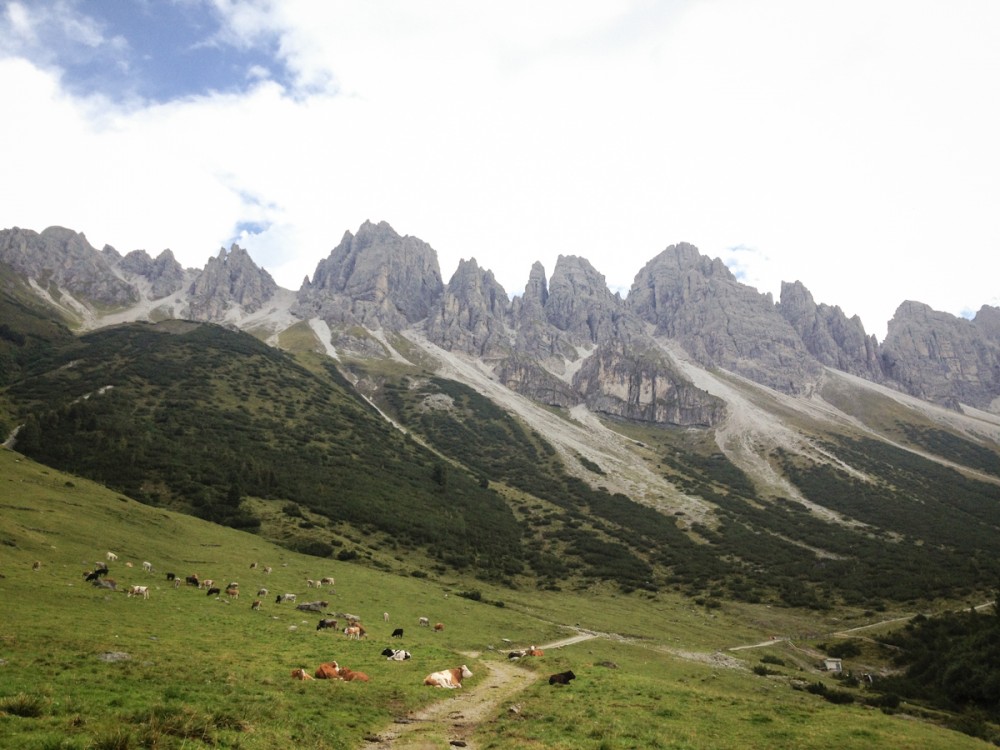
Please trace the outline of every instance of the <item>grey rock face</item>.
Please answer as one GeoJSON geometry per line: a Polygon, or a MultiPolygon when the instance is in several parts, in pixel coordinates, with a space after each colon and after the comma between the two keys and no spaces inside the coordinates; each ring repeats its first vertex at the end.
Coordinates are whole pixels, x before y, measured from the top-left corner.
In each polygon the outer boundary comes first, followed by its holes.
{"type": "Polygon", "coordinates": [[[800,281],[792,283],[782,282],[778,309],[783,318],[788,321],[800,337],[810,354],[824,365],[879,382],[885,380],[878,354],[878,343],[874,336],[867,336],[859,316],[848,319],[841,309],[824,304],[817,305],[811,294],[800,281]]]}
{"type": "Polygon", "coordinates": [[[228,252],[223,248],[216,257],[210,258],[204,269],[191,285],[188,291],[190,297],[189,308],[190,317],[197,320],[217,321],[223,319],[227,311],[235,302],[248,312],[253,312],[261,308],[274,294],[278,287],[269,273],[255,264],[245,250],[234,243],[228,252]]]}
{"type": "Polygon", "coordinates": [[[906,301],[899,306],[890,322],[881,353],[883,367],[887,376],[904,390],[919,397],[956,408],[961,403],[989,410],[1000,396],[1000,309],[985,305],[971,321],[933,310],[922,302],[906,301]]]}
{"type": "Polygon", "coordinates": [[[620,340],[600,346],[595,353],[586,359],[574,378],[574,386],[585,398],[588,407],[593,411],[631,420],[660,424],[691,426],[713,426],[725,416],[725,405],[721,400],[698,388],[681,375],[669,359],[652,348],[626,347],[620,340]]]}
{"type": "Polygon", "coordinates": [[[385,221],[375,225],[366,221],[355,236],[348,231],[329,257],[319,263],[311,283],[305,284],[299,292],[296,311],[304,317],[318,316],[331,323],[357,323],[375,328],[381,327],[399,329],[426,318],[444,289],[436,254],[428,244],[414,237],[398,235],[385,221]]]}
{"type": "Polygon", "coordinates": [[[147,279],[151,284],[151,292],[154,299],[159,299],[181,290],[184,283],[184,271],[169,249],[164,249],[154,261],[145,250],[136,250],[129,253],[117,263],[117,267],[124,272],[147,279]]]}
{"type": "Polygon", "coordinates": [[[40,233],[16,228],[0,232],[0,262],[6,263],[17,272],[35,280],[43,287],[53,285],[67,290],[81,301],[111,307],[126,306],[137,301],[138,295],[135,289],[116,275],[109,264],[106,256],[91,246],[84,235],[61,227],[50,227],[40,233]]]}
{"type": "Polygon", "coordinates": [[[505,321],[509,311],[510,303],[507,293],[496,280],[492,272],[480,270],[476,260],[461,261],[454,275],[432,308],[427,320],[426,331],[428,338],[446,350],[462,352],[488,360],[508,354],[512,347],[512,333],[505,321]]]}
{"type": "Polygon", "coordinates": [[[804,393],[819,376],[820,369],[793,328],[777,311],[772,298],[738,282],[721,260],[702,257],[694,246],[685,243],[669,247],[645,266],[637,275],[628,296],[628,306],[636,315],[655,325],[657,334],[677,340],[696,361],[708,367],[721,367],[778,390],[791,393],[804,393]]]}

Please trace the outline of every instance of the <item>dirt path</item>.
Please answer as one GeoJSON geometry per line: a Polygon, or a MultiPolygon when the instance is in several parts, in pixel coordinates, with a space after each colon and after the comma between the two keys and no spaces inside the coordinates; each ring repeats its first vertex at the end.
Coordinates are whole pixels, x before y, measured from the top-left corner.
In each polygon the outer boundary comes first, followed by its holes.
{"type": "MultiPolygon", "coordinates": [[[[446,698],[408,716],[397,720],[394,724],[368,739],[364,750],[437,750],[450,744],[460,747],[476,748],[471,736],[482,722],[497,714],[507,702],[538,679],[542,675],[520,668],[514,661],[499,660],[482,663],[478,671],[488,670],[472,687],[446,691],[450,693],[446,698]]],[[[544,650],[551,650],[598,637],[596,633],[582,632],[574,636],[538,646],[544,650]]],[[[471,659],[478,654],[467,654],[471,659]]]]}

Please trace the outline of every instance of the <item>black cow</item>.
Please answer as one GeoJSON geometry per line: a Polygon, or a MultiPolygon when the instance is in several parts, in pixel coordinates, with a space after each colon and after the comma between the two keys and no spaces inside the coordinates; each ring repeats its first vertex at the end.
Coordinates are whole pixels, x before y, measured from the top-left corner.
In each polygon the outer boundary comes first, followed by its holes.
{"type": "Polygon", "coordinates": [[[337,619],[324,618],[319,620],[316,630],[326,629],[337,629],[337,619]]]}
{"type": "Polygon", "coordinates": [[[217,587],[212,587],[207,590],[207,596],[221,595],[221,589],[217,587]]]}
{"type": "Polygon", "coordinates": [[[169,581],[173,581],[177,578],[175,574],[171,572],[167,572],[166,575],[166,580],[169,581]]]}
{"type": "Polygon", "coordinates": [[[200,583],[199,579],[197,575],[190,575],[185,578],[186,585],[191,585],[196,587],[200,587],[200,583]]]}
{"type": "Polygon", "coordinates": [[[576,675],[570,670],[563,672],[550,675],[549,680],[549,685],[569,685],[571,680],[576,678],[576,675]]]}
{"type": "Polygon", "coordinates": [[[403,628],[397,628],[392,632],[391,637],[396,638],[402,638],[404,633],[403,628]]]}

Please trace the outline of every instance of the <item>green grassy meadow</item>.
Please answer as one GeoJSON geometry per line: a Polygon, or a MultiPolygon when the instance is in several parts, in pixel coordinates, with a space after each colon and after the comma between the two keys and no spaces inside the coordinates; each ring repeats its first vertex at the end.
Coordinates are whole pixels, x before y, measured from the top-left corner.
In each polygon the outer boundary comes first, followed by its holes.
{"type": "Polygon", "coordinates": [[[543,676],[524,691],[479,728],[473,739],[480,748],[699,748],[985,748],[991,745],[904,712],[889,714],[860,704],[836,705],[792,685],[829,679],[775,647],[767,650],[725,651],[729,646],[761,642],[771,631],[827,633],[856,621],[820,622],[789,611],[726,605],[711,611],[677,595],[621,595],[609,588],[570,592],[499,589],[471,580],[399,576],[348,563],[297,554],[249,534],[130,500],[97,484],[49,469],[5,449],[0,452],[0,748],[46,749],[219,748],[358,748],[398,716],[453,695],[420,684],[428,672],[465,663],[477,674],[466,685],[473,688],[490,660],[504,658],[505,645],[541,644],[571,635],[570,625],[612,635],[553,650],[521,664],[543,676]],[[348,641],[340,632],[315,631],[319,615],[274,602],[276,593],[296,592],[299,602],[326,599],[331,611],[358,614],[369,631],[366,641],[348,641]],[[369,683],[291,680],[290,670],[332,660],[372,676],[369,683]],[[122,591],[130,584],[149,585],[152,595],[144,600],[93,587],[82,578],[110,549],[120,558],[108,564],[122,591]],[[166,572],[240,583],[241,597],[229,603],[189,586],[167,584],[166,572]],[[786,663],[764,677],[750,671],[765,653],[784,654],[786,663]],[[387,645],[407,647],[415,656],[409,662],[387,662],[379,653],[387,645]],[[569,687],[550,687],[544,677],[569,668],[579,676],[569,687]],[[306,579],[335,576],[335,587],[307,589],[306,579]],[[445,624],[443,633],[416,627],[421,615],[445,624]],[[474,588],[503,608],[456,595],[474,588]],[[250,607],[259,587],[270,589],[259,612],[250,607]],[[395,626],[406,629],[402,642],[387,637],[395,626]],[[153,573],[141,570],[143,560],[153,563],[153,573]]]}

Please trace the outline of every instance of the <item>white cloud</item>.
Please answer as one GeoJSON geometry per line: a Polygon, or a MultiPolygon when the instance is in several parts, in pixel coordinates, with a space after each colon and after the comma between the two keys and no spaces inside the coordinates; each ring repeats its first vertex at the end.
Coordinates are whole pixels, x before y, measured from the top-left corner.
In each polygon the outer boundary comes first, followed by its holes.
{"type": "MultiPolygon", "coordinates": [[[[157,106],[115,106],[103,99],[77,99],[63,92],[57,75],[15,58],[0,62],[0,94],[21,104],[18,117],[0,121],[2,142],[16,144],[0,194],[0,225],[38,228],[59,222],[124,250],[172,248],[184,264],[199,266],[247,222],[267,228],[240,240],[282,285],[295,288],[340,239],[367,219],[382,220],[435,246],[446,280],[464,256],[492,269],[509,292],[520,293],[535,259],[551,273],[558,254],[582,254],[605,276],[613,289],[627,290],[637,270],[669,244],[685,240],[730,264],[749,283],[777,298],[781,281],[801,280],[820,302],[839,305],[881,337],[896,305],[911,297],[956,314],[997,300],[1000,181],[1000,109],[991,93],[999,63],[1000,5],[969,0],[956,4],[885,2],[645,2],[509,3],[493,5],[282,1],[247,3],[215,0],[227,21],[220,45],[276,45],[297,86],[286,92],[259,65],[249,72],[256,85],[244,95],[205,95],[157,106]]],[[[22,5],[7,5],[7,28],[34,28],[22,5]]]]}

